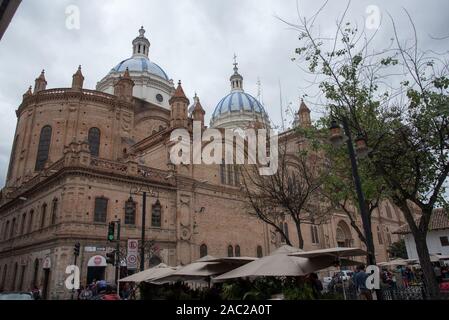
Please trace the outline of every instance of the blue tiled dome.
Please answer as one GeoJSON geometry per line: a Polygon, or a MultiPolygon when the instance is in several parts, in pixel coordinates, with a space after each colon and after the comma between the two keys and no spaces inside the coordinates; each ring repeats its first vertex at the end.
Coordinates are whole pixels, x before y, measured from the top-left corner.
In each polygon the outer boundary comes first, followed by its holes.
{"type": "Polygon", "coordinates": [[[249,94],[242,91],[235,91],[237,92],[232,92],[226,96],[218,103],[212,116],[213,119],[229,112],[234,112],[247,111],[254,112],[260,114],[264,117],[266,116],[266,112],[260,102],[255,98],[249,94]]]}
{"type": "Polygon", "coordinates": [[[151,61],[146,57],[133,57],[120,62],[117,66],[112,69],[113,72],[124,72],[128,68],[130,72],[148,72],[168,81],[170,80],[164,70],[159,66],[151,61]]]}

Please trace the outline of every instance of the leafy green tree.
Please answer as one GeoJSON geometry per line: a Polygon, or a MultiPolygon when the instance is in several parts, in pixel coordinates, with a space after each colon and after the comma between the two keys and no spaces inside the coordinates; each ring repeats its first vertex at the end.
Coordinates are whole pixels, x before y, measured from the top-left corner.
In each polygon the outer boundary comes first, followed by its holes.
{"type": "MultiPolygon", "coordinates": [[[[345,22],[345,15],[338,21],[334,39],[325,38],[314,32],[314,24],[320,11],[310,19],[300,17],[300,24],[292,26],[298,30],[301,45],[296,50],[298,62],[307,64],[308,71],[315,76],[323,98],[326,102],[329,118],[340,120],[347,117],[353,136],[363,137],[371,150],[369,160],[359,161],[365,182],[363,188],[365,193],[369,193],[370,187],[385,186],[385,192],[402,211],[413,235],[424,276],[424,283],[431,298],[438,298],[439,290],[430,259],[426,239],[431,215],[436,207],[448,205],[444,194],[449,172],[449,101],[448,94],[449,82],[448,55],[437,55],[433,52],[420,50],[416,36],[413,43],[402,43],[396,27],[392,19],[395,44],[383,49],[371,48],[371,38],[367,37],[365,32],[345,22]]],[[[411,19],[412,30],[417,34],[411,19]]]]}
{"type": "Polygon", "coordinates": [[[404,239],[402,239],[398,241],[391,244],[388,249],[388,252],[391,258],[397,258],[406,259],[408,258],[407,254],[406,247],[404,239]]]}

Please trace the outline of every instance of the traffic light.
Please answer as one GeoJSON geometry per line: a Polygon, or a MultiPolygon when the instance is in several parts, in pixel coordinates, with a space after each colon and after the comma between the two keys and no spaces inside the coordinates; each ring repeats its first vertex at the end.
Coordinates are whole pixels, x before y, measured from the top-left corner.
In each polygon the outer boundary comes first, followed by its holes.
{"type": "Polygon", "coordinates": [[[106,260],[107,264],[115,265],[115,260],[116,252],[115,250],[106,254],[106,260]]]}
{"type": "Polygon", "coordinates": [[[107,237],[108,241],[114,241],[115,227],[115,222],[110,222],[108,228],[108,233],[107,237]]]}
{"type": "Polygon", "coordinates": [[[78,241],[74,246],[74,254],[75,256],[79,256],[80,252],[80,244],[78,241]]]}

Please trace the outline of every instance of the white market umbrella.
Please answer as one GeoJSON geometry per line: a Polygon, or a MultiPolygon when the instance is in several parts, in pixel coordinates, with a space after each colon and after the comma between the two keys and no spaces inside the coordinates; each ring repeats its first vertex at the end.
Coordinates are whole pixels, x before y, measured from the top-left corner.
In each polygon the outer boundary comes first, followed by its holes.
{"type": "Polygon", "coordinates": [[[268,256],[261,258],[214,278],[214,281],[222,281],[230,279],[243,278],[249,278],[265,276],[302,276],[327,267],[333,264],[334,260],[333,258],[326,259],[321,259],[320,261],[316,261],[306,258],[291,256],[292,253],[299,252],[302,250],[288,246],[283,246],[268,256]]]}
{"type": "Polygon", "coordinates": [[[150,281],[150,280],[164,276],[167,276],[173,273],[178,269],[174,267],[169,267],[166,265],[161,263],[158,266],[151,268],[145,270],[129,276],[119,280],[121,282],[133,282],[137,283],[141,282],[150,281]]]}
{"type": "Polygon", "coordinates": [[[358,248],[334,247],[336,248],[331,248],[309,251],[296,252],[289,255],[306,258],[312,258],[331,257],[338,258],[360,256],[364,256],[368,254],[365,250],[358,248]]]}
{"type": "Polygon", "coordinates": [[[214,276],[222,274],[254,260],[257,258],[245,257],[219,258],[211,256],[206,256],[192,263],[181,268],[173,273],[167,276],[154,279],[154,282],[163,283],[181,281],[195,281],[204,280],[209,281],[214,276]]]}
{"type": "Polygon", "coordinates": [[[404,259],[399,258],[386,262],[381,262],[376,264],[381,267],[398,266],[404,266],[409,264],[409,261],[408,261],[404,259]]]}

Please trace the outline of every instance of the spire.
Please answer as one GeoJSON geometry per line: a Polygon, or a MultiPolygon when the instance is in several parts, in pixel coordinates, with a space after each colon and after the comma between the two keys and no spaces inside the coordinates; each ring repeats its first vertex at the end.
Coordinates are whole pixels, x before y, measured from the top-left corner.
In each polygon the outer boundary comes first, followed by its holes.
{"type": "Polygon", "coordinates": [[[230,77],[231,87],[231,92],[236,91],[243,91],[243,78],[238,72],[238,68],[237,57],[235,53],[234,56],[234,61],[233,65],[234,65],[233,71],[234,69],[234,74],[230,77]]]}
{"type": "Polygon", "coordinates": [[[132,43],[133,45],[133,57],[136,56],[143,56],[148,57],[149,50],[150,46],[150,42],[149,41],[145,36],[146,31],[145,30],[143,26],[139,29],[139,36],[134,39],[132,43]]]}
{"type": "Polygon", "coordinates": [[[294,121],[294,126],[309,127],[312,125],[310,113],[311,113],[310,109],[307,106],[302,98],[301,98],[300,102],[300,106],[294,121]]]}
{"type": "Polygon", "coordinates": [[[185,94],[183,89],[181,85],[181,81],[180,80],[174,94],[169,101],[171,108],[171,120],[170,124],[172,128],[177,128],[181,127],[186,128],[188,127],[188,107],[189,101],[185,94]]]}
{"type": "Polygon", "coordinates": [[[30,86],[27,91],[23,94],[23,99],[25,99],[27,97],[32,95],[33,94],[32,91],[32,86],[30,86]]]}
{"type": "Polygon", "coordinates": [[[40,92],[41,91],[46,90],[47,80],[46,82],[45,74],[45,70],[42,70],[42,71],[39,77],[35,80],[35,84],[34,93],[40,92]]]}
{"type": "Polygon", "coordinates": [[[81,64],[78,68],[78,69],[72,78],[72,89],[80,90],[83,88],[84,78],[84,77],[81,70],[81,64]]]}
{"type": "Polygon", "coordinates": [[[123,76],[123,79],[131,79],[129,71],[129,68],[127,67],[123,76]]]}
{"type": "Polygon", "coordinates": [[[200,102],[200,100],[196,93],[195,93],[193,110],[192,111],[192,117],[194,121],[200,121],[201,123],[202,128],[204,128],[204,119],[205,111],[202,106],[200,102]]]}
{"type": "Polygon", "coordinates": [[[186,103],[189,104],[189,101],[185,94],[181,85],[181,81],[179,79],[178,85],[173,96],[172,97],[169,102],[171,104],[176,101],[179,100],[181,100],[186,103]]]}

